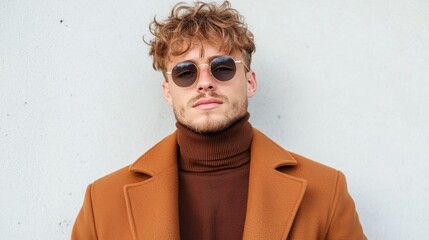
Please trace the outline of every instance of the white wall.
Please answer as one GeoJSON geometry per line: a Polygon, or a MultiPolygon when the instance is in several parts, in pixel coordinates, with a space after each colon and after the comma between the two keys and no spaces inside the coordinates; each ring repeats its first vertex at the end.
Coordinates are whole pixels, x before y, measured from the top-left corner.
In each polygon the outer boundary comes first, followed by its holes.
{"type": "MultiPolygon", "coordinates": [[[[244,15],[256,36],[257,48],[253,66],[259,81],[259,92],[251,101],[251,123],[288,149],[342,170],[348,178],[349,189],[354,197],[363,226],[369,239],[425,239],[429,234],[429,180],[428,175],[429,103],[429,0],[381,0],[367,1],[317,0],[259,1],[232,0],[232,4],[244,15]]],[[[161,74],[152,70],[147,47],[140,38],[149,34],[147,26],[153,15],[165,16],[175,1],[148,0],[106,1],[64,0],[60,1],[28,0],[0,0],[0,239],[68,239],[74,220],[82,202],[85,187],[92,181],[133,161],[146,150],[175,128],[173,115],[161,96],[161,74]]]]}

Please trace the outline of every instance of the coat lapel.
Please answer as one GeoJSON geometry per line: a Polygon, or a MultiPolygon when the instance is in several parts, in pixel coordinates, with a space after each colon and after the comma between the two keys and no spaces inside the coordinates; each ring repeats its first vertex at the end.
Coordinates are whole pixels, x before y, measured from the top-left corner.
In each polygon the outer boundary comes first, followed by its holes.
{"type": "Polygon", "coordinates": [[[286,239],[288,235],[306,188],[306,181],[277,171],[276,168],[284,166],[292,166],[297,164],[297,162],[290,153],[283,149],[260,132],[255,129],[251,147],[251,153],[248,202],[243,239],[286,239]]]}
{"type": "Polygon", "coordinates": [[[130,167],[130,171],[140,172],[150,176],[149,179],[133,184],[126,185],[124,188],[128,216],[132,231],[134,240],[159,239],[179,239],[178,189],[177,149],[176,134],[174,133],[156,145],[141,157],[130,167]]]}
{"type": "MultiPolygon", "coordinates": [[[[243,240],[256,239],[286,239],[304,194],[306,186],[306,181],[277,171],[276,168],[284,166],[293,166],[298,163],[289,153],[260,132],[255,129],[251,146],[251,153],[248,201],[243,240]]],[[[176,133],[173,133],[151,149],[130,166],[130,171],[143,173],[151,177],[146,180],[125,186],[124,190],[127,209],[134,240],[163,239],[180,239],[178,204],[178,185],[177,148],[176,133]]]]}

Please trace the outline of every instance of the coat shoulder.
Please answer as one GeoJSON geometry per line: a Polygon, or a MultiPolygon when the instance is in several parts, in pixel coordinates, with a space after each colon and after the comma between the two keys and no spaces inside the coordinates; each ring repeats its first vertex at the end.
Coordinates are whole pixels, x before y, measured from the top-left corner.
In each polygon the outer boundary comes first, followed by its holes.
{"type": "Polygon", "coordinates": [[[341,179],[345,177],[339,170],[308,158],[293,152],[288,151],[291,156],[296,160],[296,165],[292,166],[287,166],[279,168],[278,169],[280,172],[296,177],[304,179],[307,181],[307,190],[314,193],[318,192],[325,196],[329,195],[334,196],[338,182],[341,179]]]}
{"type": "Polygon", "coordinates": [[[141,173],[137,173],[130,170],[130,165],[126,166],[102,177],[98,179],[93,182],[93,191],[102,192],[111,192],[116,189],[116,190],[121,191],[121,195],[123,193],[122,190],[125,185],[135,183],[141,181],[150,177],[145,174],[141,173]]]}
{"type": "Polygon", "coordinates": [[[94,181],[93,186],[93,191],[106,193],[114,191],[122,191],[119,193],[123,194],[123,187],[126,185],[136,183],[150,178],[154,174],[158,173],[175,164],[176,152],[176,135],[174,133],[169,135],[156,144],[142,155],[133,163],[100,178],[94,181]]]}
{"type": "Polygon", "coordinates": [[[289,151],[288,151],[291,155],[297,161],[297,165],[295,167],[296,174],[304,174],[307,172],[312,175],[315,173],[325,175],[325,174],[330,175],[336,175],[338,172],[338,170],[332,167],[319,162],[311,159],[299,154],[289,151]]]}

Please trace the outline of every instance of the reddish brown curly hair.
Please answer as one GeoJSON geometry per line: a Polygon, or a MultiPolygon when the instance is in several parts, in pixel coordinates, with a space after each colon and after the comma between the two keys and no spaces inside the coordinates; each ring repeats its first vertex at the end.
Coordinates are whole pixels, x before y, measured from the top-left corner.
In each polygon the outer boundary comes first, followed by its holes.
{"type": "Polygon", "coordinates": [[[222,4],[198,2],[191,4],[181,2],[174,6],[169,17],[164,21],[159,21],[155,19],[150,23],[149,28],[154,37],[151,41],[147,43],[150,47],[149,55],[153,56],[153,69],[160,70],[165,74],[166,70],[166,63],[170,56],[178,56],[187,52],[191,47],[193,41],[206,41],[214,46],[219,46],[219,50],[225,51],[229,53],[235,50],[239,50],[242,54],[245,64],[250,67],[252,54],[255,50],[253,35],[248,29],[243,16],[241,16],[237,10],[233,9],[228,1],[224,1],[222,4]]]}

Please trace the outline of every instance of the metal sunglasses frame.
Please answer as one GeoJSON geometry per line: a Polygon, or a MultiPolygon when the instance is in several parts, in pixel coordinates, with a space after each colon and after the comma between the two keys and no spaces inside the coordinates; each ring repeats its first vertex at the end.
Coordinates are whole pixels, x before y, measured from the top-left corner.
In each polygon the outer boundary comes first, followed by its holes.
{"type": "MultiPolygon", "coordinates": [[[[191,61],[187,61],[181,62],[177,64],[173,67],[173,69],[179,64],[186,62],[188,62],[192,64],[196,67],[197,71],[197,75],[195,81],[198,79],[200,71],[199,69],[200,67],[205,65],[209,67],[209,72],[216,80],[220,81],[222,80],[219,80],[212,74],[211,67],[210,67],[214,60],[218,58],[222,58],[225,57],[229,58],[233,60],[235,64],[241,63],[245,67],[247,71],[250,71],[250,68],[241,60],[236,60],[230,56],[224,55],[222,56],[218,56],[213,58],[209,63],[205,63],[199,64],[198,65],[191,61]]],[[[171,75],[172,73],[172,71],[169,71],[164,73],[171,75]]]]}

